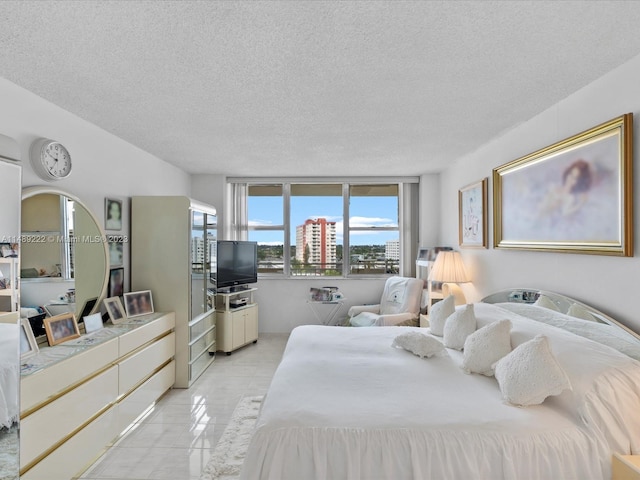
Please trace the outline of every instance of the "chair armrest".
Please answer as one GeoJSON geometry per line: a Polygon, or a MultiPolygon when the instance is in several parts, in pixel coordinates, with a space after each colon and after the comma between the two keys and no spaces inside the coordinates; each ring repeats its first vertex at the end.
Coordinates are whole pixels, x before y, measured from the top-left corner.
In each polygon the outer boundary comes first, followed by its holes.
{"type": "Polygon", "coordinates": [[[360,313],[364,312],[379,313],[380,307],[379,303],[374,305],[369,305],[353,306],[349,308],[348,313],[349,317],[352,317],[360,313]]]}
{"type": "Polygon", "coordinates": [[[399,313],[397,314],[388,314],[380,316],[380,320],[383,326],[393,326],[398,324],[409,320],[413,320],[419,318],[419,316],[415,314],[411,313],[399,313]]]}

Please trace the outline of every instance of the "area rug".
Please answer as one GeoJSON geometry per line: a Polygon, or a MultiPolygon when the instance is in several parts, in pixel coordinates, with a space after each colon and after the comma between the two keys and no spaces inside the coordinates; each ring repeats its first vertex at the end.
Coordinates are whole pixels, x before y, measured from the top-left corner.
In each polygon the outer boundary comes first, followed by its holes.
{"type": "Polygon", "coordinates": [[[239,402],[234,411],[228,425],[216,446],[213,454],[207,465],[201,474],[200,480],[233,480],[238,479],[260,408],[263,396],[245,397],[239,402]]]}

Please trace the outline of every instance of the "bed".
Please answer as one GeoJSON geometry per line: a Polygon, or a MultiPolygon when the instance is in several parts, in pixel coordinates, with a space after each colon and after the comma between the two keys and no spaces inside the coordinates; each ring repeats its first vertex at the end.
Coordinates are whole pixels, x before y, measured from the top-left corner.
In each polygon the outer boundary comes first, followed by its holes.
{"type": "Polygon", "coordinates": [[[18,402],[19,379],[18,340],[19,331],[17,324],[12,324],[0,323],[0,428],[9,428],[18,418],[19,413],[18,402]]]}
{"type": "MultiPolygon", "coordinates": [[[[466,363],[465,352],[449,348],[429,358],[419,357],[404,349],[391,346],[398,334],[412,332],[427,334],[427,330],[414,327],[375,327],[353,328],[308,325],[294,328],[262,406],[241,473],[242,480],[387,479],[610,479],[612,452],[640,454],[640,343],[637,337],[601,313],[571,299],[546,292],[519,289],[499,293],[473,305],[476,330],[509,319],[511,350],[542,336],[571,386],[537,404],[523,407],[507,403],[496,377],[464,372],[461,366],[466,363]],[[551,301],[560,311],[531,303],[543,296],[551,301]],[[606,344],[593,340],[601,336],[606,344]],[[564,313],[571,309],[577,317],[564,313]]],[[[467,306],[455,307],[457,313],[467,306]]]]}

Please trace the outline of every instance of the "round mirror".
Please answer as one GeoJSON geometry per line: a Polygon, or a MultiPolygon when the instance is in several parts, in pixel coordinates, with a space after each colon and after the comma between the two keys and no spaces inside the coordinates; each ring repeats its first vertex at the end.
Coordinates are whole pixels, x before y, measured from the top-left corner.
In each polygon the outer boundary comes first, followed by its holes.
{"type": "Polygon", "coordinates": [[[22,308],[44,308],[47,314],[52,315],[74,311],[77,320],[97,310],[106,292],[109,272],[108,247],[105,234],[94,214],[75,195],[50,187],[30,187],[23,190],[22,196],[21,223],[22,228],[20,273],[21,279],[20,299],[22,308]]]}

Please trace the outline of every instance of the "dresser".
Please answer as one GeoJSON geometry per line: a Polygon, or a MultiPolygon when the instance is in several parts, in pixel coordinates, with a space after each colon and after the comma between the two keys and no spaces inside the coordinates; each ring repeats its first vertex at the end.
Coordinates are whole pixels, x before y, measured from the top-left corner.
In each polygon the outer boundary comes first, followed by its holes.
{"type": "Polygon", "coordinates": [[[82,473],[139,417],[175,383],[175,313],[154,313],[133,318],[129,322],[106,328],[56,346],[42,348],[38,354],[25,360],[21,366],[20,430],[20,478],[24,480],[68,480],[82,473]]]}

